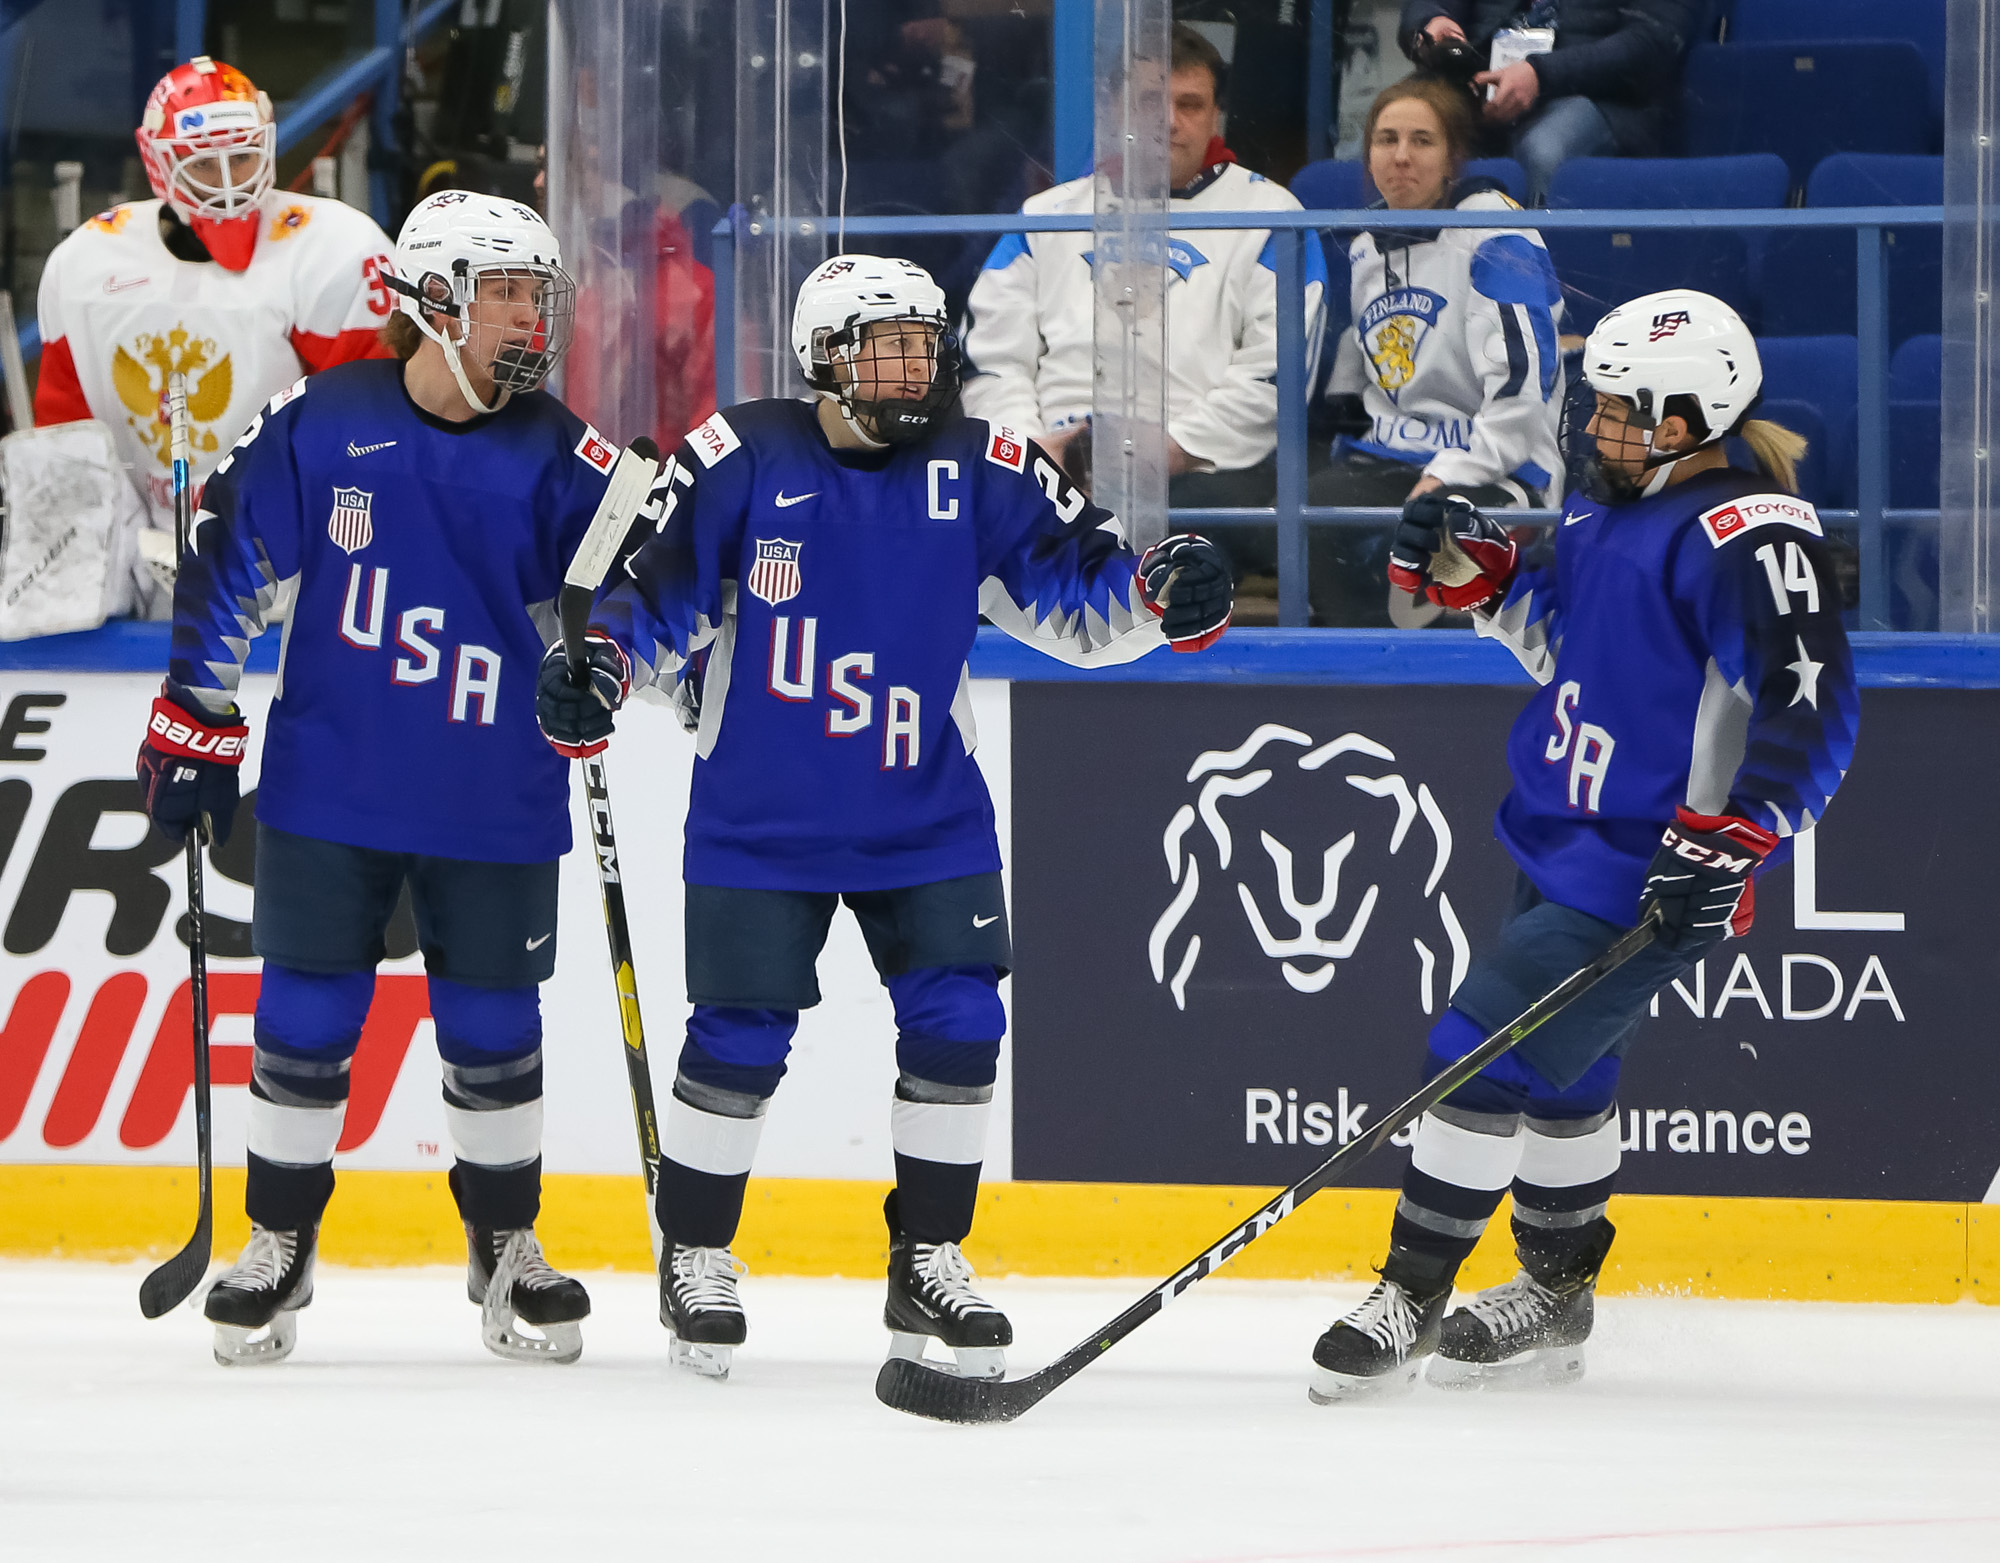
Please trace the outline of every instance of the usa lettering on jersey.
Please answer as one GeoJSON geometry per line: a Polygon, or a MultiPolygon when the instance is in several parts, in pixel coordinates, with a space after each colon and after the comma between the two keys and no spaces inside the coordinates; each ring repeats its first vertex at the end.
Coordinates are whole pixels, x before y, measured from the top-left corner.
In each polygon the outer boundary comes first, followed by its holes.
{"type": "MultiPolygon", "coordinates": [[[[772,618],[767,691],[777,699],[794,705],[815,700],[819,676],[817,656],[819,620],[809,615],[795,622],[786,615],[772,618]]],[[[874,679],[877,659],[873,652],[848,652],[827,661],[825,680],[831,706],[826,712],[824,732],[828,738],[849,738],[869,733],[875,724],[876,695],[860,683],[874,679]]],[[[922,704],[920,692],[906,685],[890,684],[882,691],[881,770],[914,769],[921,763],[922,704]]]]}
{"type": "Polygon", "coordinates": [[[1793,496],[1778,494],[1760,494],[1745,496],[1701,513],[1699,519],[1713,546],[1718,547],[1746,531],[1762,525],[1778,524],[1791,526],[1823,538],[1823,530],[1815,509],[1809,502],[1793,496]]]}
{"type": "MultiPolygon", "coordinates": [[[[427,638],[444,630],[447,614],[441,606],[421,605],[406,609],[396,617],[392,645],[398,652],[389,670],[389,684],[402,689],[418,688],[440,680],[449,659],[452,674],[444,713],[450,722],[495,726],[503,658],[499,651],[466,641],[449,650],[427,638]]],[[[351,565],[338,630],[340,639],[355,650],[381,652],[388,631],[390,571],[386,566],[369,570],[358,562],[351,565]]]]}

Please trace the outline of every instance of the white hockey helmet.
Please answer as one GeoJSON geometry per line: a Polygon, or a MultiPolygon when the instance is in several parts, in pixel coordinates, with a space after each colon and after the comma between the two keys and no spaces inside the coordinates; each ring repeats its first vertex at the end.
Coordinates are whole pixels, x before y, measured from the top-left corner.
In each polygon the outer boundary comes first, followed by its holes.
{"type": "Polygon", "coordinates": [[[920,438],[957,396],[959,364],[956,338],[950,330],[944,293],[927,271],[906,259],[844,253],[822,263],[802,282],[795,303],[791,343],[809,386],[837,402],[849,425],[874,445],[904,443],[920,438]],[[864,328],[873,322],[910,321],[935,328],[929,389],[922,398],[873,401],[855,399],[839,374],[839,366],[855,367],[864,343],[864,328]]]}
{"type": "Polygon", "coordinates": [[[1617,307],[1602,317],[1587,339],[1583,359],[1584,375],[1593,390],[1626,399],[1643,425],[1652,426],[1674,411],[1665,405],[1672,397],[1691,396],[1699,410],[1701,427],[1693,429],[1705,445],[1733,433],[1761,393],[1762,369],[1754,338],[1738,314],[1721,299],[1695,290],[1675,289],[1646,295],[1617,307]]]}
{"type": "Polygon", "coordinates": [[[534,389],[552,372],[568,348],[574,323],[575,286],[562,264],[559,242],[541,215],[517,201],[460,190],[444,190],[428,197],[411,211],[396,240],[392,275],[386,278],[399,306],[426,336],[441,344],[461,392],[477,412],[497,411],[514,392],[534,389]],[[536,312],[532,325],[517,313],[503,322],[480,321],[471,312],[483,277],[525,281],[536,312]],[[467,348],[492,377],[496,395],[490,406],[473,393],[459,355],[467,348]]]}

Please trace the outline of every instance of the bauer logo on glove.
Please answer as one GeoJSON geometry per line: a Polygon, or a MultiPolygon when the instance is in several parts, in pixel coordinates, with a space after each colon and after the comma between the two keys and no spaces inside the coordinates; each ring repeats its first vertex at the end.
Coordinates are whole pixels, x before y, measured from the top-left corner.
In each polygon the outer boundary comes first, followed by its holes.
{"type": "Polygon", "coordinates": [[[1194,534],[1174,534],[1148,548],[1136,566],[1141,596],[1147,607],[1161,618],[1163,630],[1174,652],[1197,652],[1214,644],[1228,628],[1233,606],[1233,578],[1227,559],[1213,542],[1194,534]]]}

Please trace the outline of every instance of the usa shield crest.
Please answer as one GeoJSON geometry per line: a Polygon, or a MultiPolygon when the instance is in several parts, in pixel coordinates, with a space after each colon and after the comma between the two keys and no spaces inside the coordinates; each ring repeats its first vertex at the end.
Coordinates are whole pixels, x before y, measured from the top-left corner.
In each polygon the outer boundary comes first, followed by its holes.
{"type": "Polygon", "coordinates": [[[332,541],[350,555],[365,547],[372,539],[372,492],[336,487],[333,494],[333,505],[328,525],[328,534],[332,541]]]}
{"type": "Polygon", "coordinates": [[[799,562],[803,543],[776,539],[755,539],[755,558],[746,583],[751,594],[774,606],[797,596],[803,588],[799,562]]]}

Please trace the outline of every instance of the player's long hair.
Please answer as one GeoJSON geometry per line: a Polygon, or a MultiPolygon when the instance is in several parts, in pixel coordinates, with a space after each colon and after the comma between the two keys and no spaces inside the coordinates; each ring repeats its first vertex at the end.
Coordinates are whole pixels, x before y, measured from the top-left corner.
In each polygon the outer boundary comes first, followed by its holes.
{"type": "Polygon", "coordinates": [[[424,340],[423,334],[414,321],[406,314],[398,311],[392,313],[377,333],[379,341],[392,352],[398,361],[406,362],[414,356],[424,340]]]}
{"type": "Polygon", "coordinates": [[[1749,419],[1740,427],[1739,436],[1747,446],[1762,472],[1778,483],[1788,492],[1797,493],[1797,463],[1806,455],[1808,440],[1781,424],[1765,419],[1749,419]]]}

